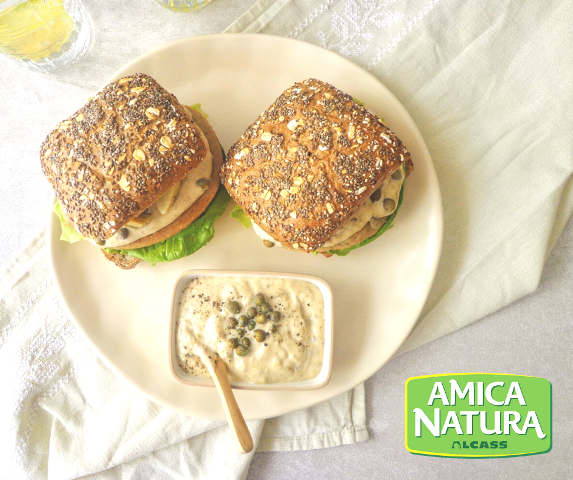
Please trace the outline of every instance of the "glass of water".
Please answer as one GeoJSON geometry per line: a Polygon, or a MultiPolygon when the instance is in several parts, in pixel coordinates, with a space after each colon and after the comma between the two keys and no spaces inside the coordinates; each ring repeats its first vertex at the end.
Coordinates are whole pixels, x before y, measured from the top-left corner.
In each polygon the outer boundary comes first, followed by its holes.
{"type": "Polygon", "coordinates": [[[48,73],[72,63],[80,58],[89,48],[91,37],[91,27],[89,17],[80,0],[0,0],[0,52],[5,54],[20,65],[39,72],[48,73]]]}

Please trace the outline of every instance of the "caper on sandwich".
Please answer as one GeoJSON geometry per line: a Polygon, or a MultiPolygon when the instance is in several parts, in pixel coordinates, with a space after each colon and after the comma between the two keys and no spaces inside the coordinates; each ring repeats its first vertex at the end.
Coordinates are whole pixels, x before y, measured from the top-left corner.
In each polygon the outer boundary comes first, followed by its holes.
{"type": "Polygon", "coordinates": [[[403,196],[405,179],[414,168],[409,153],[400,140],[381,119],[352,98],[328,83],[313,78],[295,84],[282,93],[272,105],[259,116],[230,149],[221,172],[221,179],[231,196],[250,219],[256,232],[267,246],[279,245],[296,251],[344,255],[351,250],[369,243],[389,228],[395,217],[403,196]]]}
{"type": "Polygon", "coordinates": [[[88,240],[100,247],[107,258],[123,268],[133,268],[141,259],[153,263],[172,260],[191,254],[212,238],[214,222],[223,212],[230,198],[218,179],[224,156],[216,135],[199,108],[186,107],[148,75],[139,73],[118,80],[106,86],[76,112],[58,125],[46,138],[41,148],[41,167],[55,191],[56,203],[54,208],[62,223],[62,240],[88,240]]]}

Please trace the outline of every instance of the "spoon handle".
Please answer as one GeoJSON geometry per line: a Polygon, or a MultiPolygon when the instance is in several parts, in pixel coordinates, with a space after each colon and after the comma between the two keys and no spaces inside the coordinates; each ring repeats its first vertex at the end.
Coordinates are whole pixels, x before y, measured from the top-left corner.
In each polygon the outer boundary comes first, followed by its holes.
{"type": "Polygon", "coordinates": [[[211,375],[221,398],[227,419],[230,427],[238,450],[242,453],[249,453],[253,448],[253,440],[233,393],[230,385],[225,364],[219,357],[211,362],[211,375]]]}

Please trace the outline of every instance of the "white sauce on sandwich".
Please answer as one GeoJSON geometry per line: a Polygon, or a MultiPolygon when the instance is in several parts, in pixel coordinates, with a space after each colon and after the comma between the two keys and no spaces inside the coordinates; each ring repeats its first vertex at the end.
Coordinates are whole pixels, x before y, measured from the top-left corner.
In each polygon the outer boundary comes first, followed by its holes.
{"type": "Polygon", "coordinates": [[[383,218],[391,215],[396,209],[404,176],[403,172],[400,168],[402,174],[398,180],[391,177],[382,185],[380,198],[374,202],[369,198],[356,210],[348,222],[334,233],[330,240],[324,243],[321,247],[332,247],[343,242],[359,231],[369,223],[372,218],[383,218]]]}
{"type": "MultiPolygon", "coordinates": [[[[402,174],[400,179],[390,177],[381,187],[381,194],[379,200],[372,202],[369,196],[364,202],[354,213],[348,222],[334,233],[330,240],[324,243],[321,247],[333,247],[345,241],[358,232],[368,224],[372,218],[381,218],[389,216],[393,213],[397,207],[401,188],[404,178],[404,171],[402,166],[399,170],[402,174]],[[383,202],[389,198],[393,202],[383,202]]],[[[282,245],[260,227],[256,223],[252,222],[255,233],[263,240],[268,240],[278,245],[282,245]]]]}
{"type": "Polygon", "coordinates": [[[325,319],[324,300],[319,287],[309,282],[296,279],[269,277],[214,277],[197,277],[188,284],[181,298],[176,329],[176,353],[181,369],[198,377],[209,377],[209,373],[201,359],[207,357],[213,358],[216,352],[226,364],[230,379],[258,384],[301,381],[314,378],[319,375],[323,365],[325,336],[325,319]],[[239,319],[240,315],[245,315],[248,308],[254,307],[253,296],[261,292],[272,309],[280,313],[280,319],[276,323],[269,320],[262,324],[257,323],[254,331],[239,325],[231,328],[228,317],[239,319]],[[230,338],[249,339],[250,343],[246,354],[240,355],[228,344],[230,338]],[[228,302],[238,302],[241,308],[240,312],[233,315],[226,308],[228,302]],[[267,334],[262,342],[257,341],[254,335],[258,328],[267,334]],[[273,324],[277,332],[271,333],[273,324]]]}

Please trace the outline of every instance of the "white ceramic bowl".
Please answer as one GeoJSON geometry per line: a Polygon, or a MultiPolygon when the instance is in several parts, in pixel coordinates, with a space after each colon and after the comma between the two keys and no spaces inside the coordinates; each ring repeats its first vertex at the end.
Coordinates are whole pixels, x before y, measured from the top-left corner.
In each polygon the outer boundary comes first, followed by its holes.
{"type": "Polygon", "coordinates": [[[325,338],[324,353],[321,371],[316,377],[304,381],[262,384],[255,384],[247,382],[235,381],[231,382],[232,387],[240,389],[265,390],[310,390],[322,388],[329,382],[331,374],[333,339],[333,300],[331,288],[324,280],[315,276],[287,273],[217,270],[190,270],[180,274],[174,285],[171,305],[168,346],[169,364],[172,376],[178,381],[186,385],[201,386],[214,386],[212,379],[196,376],[184,371],[178,363],[176,349],[176,331],[180,299],[185,288],[193,278],[218,276],[243,278],[248,277],[257,277],[264,278],[273,277],[304,281],[314,285],[319,288],[323,298],[325,314],[325,327],[324,332],[325,338]]]}

